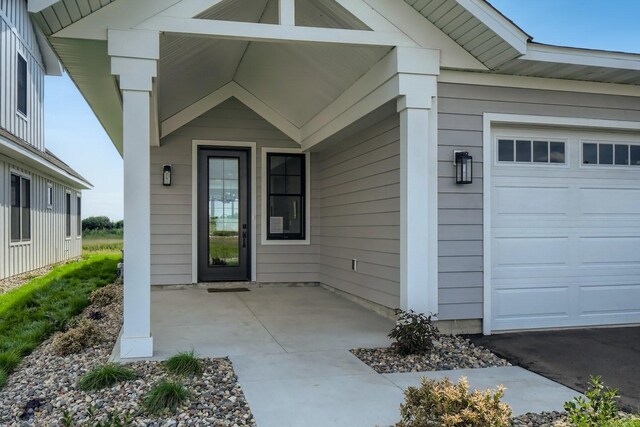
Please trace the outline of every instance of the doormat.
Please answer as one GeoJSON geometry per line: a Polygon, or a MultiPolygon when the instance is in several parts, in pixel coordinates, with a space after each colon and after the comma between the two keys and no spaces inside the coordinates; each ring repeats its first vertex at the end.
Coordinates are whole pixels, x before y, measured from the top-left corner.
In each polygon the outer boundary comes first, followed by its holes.
{"type": "Polygon", "coordinates": [[[243,292],[247,292],[251,291],[247,288],[208,288],[207,291],[209,293],[226,293],[243,292]]]}

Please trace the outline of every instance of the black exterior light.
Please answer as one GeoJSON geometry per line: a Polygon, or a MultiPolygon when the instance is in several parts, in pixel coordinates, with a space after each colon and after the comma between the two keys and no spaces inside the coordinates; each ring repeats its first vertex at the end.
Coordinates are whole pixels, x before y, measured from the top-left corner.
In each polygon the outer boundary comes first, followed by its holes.
{"type": "Polygon", "coordinates": [[[472,178],[473,160],[469,153],[465,151],[454,151],[454,163],[456,170],[456,184],[472,184],[472,178]]]}
{"type": "Polygon", "coordinates": [[[163,186],[171,186],[172,182],[172,176],[171,178],[172,172],[172,165],[163,165],[163,171],[162,180],[163,186]]]}

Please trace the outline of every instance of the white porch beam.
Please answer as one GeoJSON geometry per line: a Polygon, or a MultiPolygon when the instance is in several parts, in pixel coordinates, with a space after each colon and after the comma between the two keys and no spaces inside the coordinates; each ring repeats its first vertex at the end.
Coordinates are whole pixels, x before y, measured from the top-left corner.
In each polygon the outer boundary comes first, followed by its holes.
{"type": "Polygon", "coordinates": [[[398,98],[398,110],[400,117],[400,282],[401,309],[419,312],[438,314],[438,185],[437,108],[436,99],[437,89],[436,76],[420,75],[411,75],[409,79],[401,85],[404,94],[398,98]]]}
{"type": "Polygon", "coordinates": [[[295,0],[279,0],[279,21],[280,25],[295,26],[295,0]]]}
{"type": "Polygon", "coordinates": [[[404,34],[396,32],[383,32],[307,27],[254,23],[237,22],[201,19],[188,19],[157,16],[139,25],[137,29],[195,36],[234,40],[273,42],[318,43],[340,44],[370,46],[391,46],[416,47],[416,43],[404,34]]]}
{"type": "Polygon", "coordinates": [[[124,316],[122,334],[120,341],[120,358],[150,357],[153,355],[153,339],[151,335],[150,300],[150,165],[151,121],[153,80],[157,75],[157,57],[153,58],[154,44],[159,43],[159,35],[132,31],[124,32],[110,33],[109,52],[112,58],[112,73],[119,76],[120,88],[122,92],[123,112],[124,211],[125,230],[124,237],[124,316]],[[131,46],[137,46],[141,53],[139,57],[134,57],[136,51],[131,46]],[[123,43],[126,38],[129,42],[123,43]]]}

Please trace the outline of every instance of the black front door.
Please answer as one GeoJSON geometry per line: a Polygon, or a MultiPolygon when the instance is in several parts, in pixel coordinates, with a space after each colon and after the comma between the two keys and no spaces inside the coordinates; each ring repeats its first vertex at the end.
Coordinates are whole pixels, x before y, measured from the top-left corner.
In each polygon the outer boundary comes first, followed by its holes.
{"type": "Polygon", "coordinates": [[[200,282],[229,281],[250,281],[250,204],[249,183],[250,177],[248,151],[238,149],[200,148],[198,155],[198,274],[200,282]]]}

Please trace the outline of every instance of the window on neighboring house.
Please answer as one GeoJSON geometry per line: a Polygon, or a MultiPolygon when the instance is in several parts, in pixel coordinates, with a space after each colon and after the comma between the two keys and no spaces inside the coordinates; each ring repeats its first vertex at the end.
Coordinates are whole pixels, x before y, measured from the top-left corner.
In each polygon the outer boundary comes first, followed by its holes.
{"type": "Polygon", "coordinates": [[[49,183],[47,185],[46,192],[46,196],[47,208],[52,210],[53,206],[53,198],[54,194],[53,185],[49,183]]]}
{"type": "Polygon", "coordinates": [[[11,207],[10,211],[11,237],[11,242],[24,242],[31,240],[31,201],[30,182],[29,178],[16,174],[11,173],[11,207]]]}
{"type": "Polygon", "coordinates": [[[77,194],[77,202],[76,217],[76,221],[77,235],[79,238],[82,234],[82,230],[81,211],[81,196],[77,194]]]}
{"type": "Polygon", "coordinates": [[[267,191],[268,195],[267,220],[267,238],[271,240],[305,240],[305,214],[306,183],[305,178],[305,154],[298,154],[267,153],[267,191]]]}
{"type": "Polygon", "coordinates": [[[27,85],[28,85],[27,72],[27,61],[22,55],[18,54],[17,69],[18,73],[17,78],[17,108],[19,112],[26,116],[27,114],[27,94],[28,90],[27,85]]]}
{"type": "Polygon", "coordinates": [[[71,236],[71,206],[72,208],[71,199],[71,193],[66,191],[65,196],[65,236],[68,238],[72,237],[71,236]]]}

